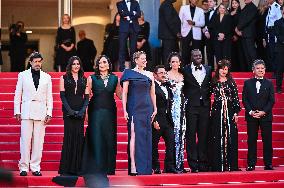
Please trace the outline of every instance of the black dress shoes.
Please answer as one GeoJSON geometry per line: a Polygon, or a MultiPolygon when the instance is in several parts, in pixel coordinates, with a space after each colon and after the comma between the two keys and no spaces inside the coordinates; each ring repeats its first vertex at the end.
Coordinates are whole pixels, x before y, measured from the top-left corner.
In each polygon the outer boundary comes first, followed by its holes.
{"type": "Polygon", "coordinates": [[[191,168],[191,173],[198,173],[199,172],[197,168],[191,168]]]}
{"type": "Polygon", "coordinates": [[[132,176],[137,176],[139,174],[137,172],[133,173],[130,172],[129,175],[132,176]]]}
{"type": "Polygon", "coordinates": [[[21,171],[20,174],[20,176],[27,176],[27,172],[25,171],[21,171]]]}
{"type": "Polygon", "coordinates": [[[264,170],[273,170],[275,169],[271,166],[273,165],[268,165],[264,167],[264,170]]]}
{"type": "Polygon", "coordinates": [[[154,174],[161,174],[161,170],[159,169],[154,169],[154,174]]]}
{"type": "Polygon", "coordinates": [[[169,173],[178,174],[182,172],[175,170],[177,169],[165,169],[164,168],[163,173],[169,173]]]}
{"type": "Polygon", "coordinates": [[[37,176],[42,176],[41,172],[39,171],[34,171],[36,172],[32,172],[32,175],[37,176]]]}
{"type": "Polygon", "coordinates": [[[255,170],[255,166],[248,166],[246,169],[246,171],[254,171],[255,170]]]}

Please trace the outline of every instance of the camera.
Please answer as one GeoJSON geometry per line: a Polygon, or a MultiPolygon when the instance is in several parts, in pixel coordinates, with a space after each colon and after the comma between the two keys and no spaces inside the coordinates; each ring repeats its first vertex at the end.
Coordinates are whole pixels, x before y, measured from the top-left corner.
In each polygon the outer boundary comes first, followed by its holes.
{"type": "Polygon", "coordinates": [[[11,24],[10,28],[9,26],[9,31],[13,34],[15,34],[19,32],[20,32],[21,28],[21,25],[15,24],[11,24]]]}

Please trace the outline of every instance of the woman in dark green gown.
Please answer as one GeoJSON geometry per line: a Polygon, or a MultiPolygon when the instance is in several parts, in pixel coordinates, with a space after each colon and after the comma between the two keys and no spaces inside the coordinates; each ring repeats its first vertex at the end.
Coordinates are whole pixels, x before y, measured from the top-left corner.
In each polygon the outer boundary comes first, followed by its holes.
{"type": "Polygon", "coordinates": [[[95,74],[91,75],[88,79],[88,86],[93,95],[89,103],[88,110],[88,126],[86,132],[85,142],[83,156],[83,167],[82,165],[83,174],[105,174],[114,175],[116,166],[117,140],[117,110],[115,101],[114,96],[114,92],[120,99],[121,93],[119,81],[117,76],[111,73],[111,63],[108,57],[102,55],[97,59],[95,67],[95,74]]]}

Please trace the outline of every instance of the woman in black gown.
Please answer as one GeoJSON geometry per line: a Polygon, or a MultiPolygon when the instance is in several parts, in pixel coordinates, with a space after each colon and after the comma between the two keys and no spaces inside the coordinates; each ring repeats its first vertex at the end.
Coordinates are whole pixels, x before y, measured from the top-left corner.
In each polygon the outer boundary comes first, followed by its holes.
{"type": "Polygon", "coordinates": [[[62,72],[60,71],[64,72],[66,70],[66,66],[68,61],[70,57],[76,55],[76,51],[75,47],[76,41],[76,36],[74,27],[70,25],[70,17],[68,14],[64,14],[62,18],[62,25],[58,28],[57,32],[56,41],[57,50],[56,57],[56,67],[57,71],[62,72]]]}
{"type": "Polygon", "coordinates": [[[136,67],[133,69],[125,69],[121,79],[123,86],[122,98],[123,104],[124,116],[127,121],[128,131],[128,173],[133,176],[138,175],[152,175],[152,129],[151,124],[157,112],[156,102],[155,87],[154,79],[152,73],[144,70],[147,63],[146,56],[145,52],[139,51],[133,54],[133,60],[136,64],[136,67]]]}
{"type": "Polygon", "coordinates": [[[144,14],[141,10],[141,16],[138,20],[140,28],[140,32],[138,33],[137,44],[137,50],[142,51],[144,51],[146,54],[148,63],[147,64],[147,70],[153,70],[154,68],[153,64],[152,63],[151,52],[150,45],[148,41],[150,33],[150,26],[149,22],[145,21],[144,18],[144,14]]]}
{"type": "Polygon", "coordinates": [[[239,101],[238,94],[237,86],[231,75],[229,69],[231,63],[227,60],[222,60],[218,62],[216,71],[212,81],[212,91],[214,95],[214,101],[212,105],[211,116],[211,135],[213,140],[211,149],[213,153],[212,160],[212,171],[235,171],[239,170],[238,167],[238,131],[237,127],[238,115],[241,109],[239,101]]]}
{"type": "Polygon", "coordinates": [[[112,66],[110,61],[108,57],[103,55],[97,59],[95,67],[95,74],[91,75],[88,79],[88,87],[90,91],[93,95],[90,101],[88,109],[88,126],[86,131],[86,135],[83,156],[83,164],[82,168],[83,174],[89,175],[90,174],[114,175],[116,166],[117,140],[117,110],[115,101],[114,97],[114,93],[116,93],[117,97],[121,98],[121,90],[119,82],[118,77],[112,73],[112,66]]]}
{"type": "Polygon", "coordinates": [[[64,136],[61,156],[60,165],[58,173],[62,175],[79,175],[81,168],[82,155],[84,138],[84,122],[85,112],[88,105],[89,100],[89,96],[87,86],[87,80],[84,75],[81,61],[78,57],[74,56],[69,59],[68,64],[66,70],[66,74],[60,77],[60,95],[62,102],[62,107],[64,123],[64,136]]]}

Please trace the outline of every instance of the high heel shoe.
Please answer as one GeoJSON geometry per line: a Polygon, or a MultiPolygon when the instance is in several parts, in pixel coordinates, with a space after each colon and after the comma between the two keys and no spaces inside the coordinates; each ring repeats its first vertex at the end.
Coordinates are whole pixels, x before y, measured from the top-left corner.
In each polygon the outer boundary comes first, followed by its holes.
{"type": "Polygon", "coordinates": [[[139,174],[136,172],[134,173],[130,172],[129,175],[132,176],[137,176],[139,174]]]}

